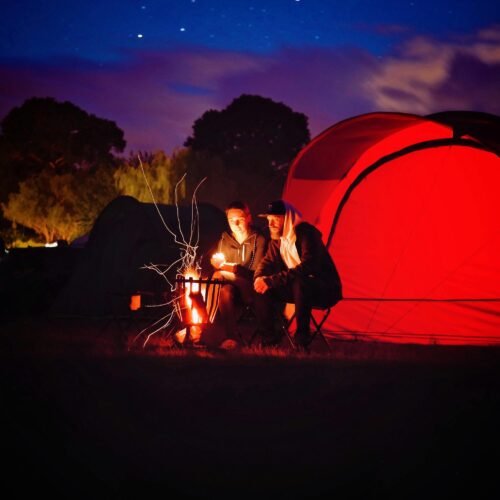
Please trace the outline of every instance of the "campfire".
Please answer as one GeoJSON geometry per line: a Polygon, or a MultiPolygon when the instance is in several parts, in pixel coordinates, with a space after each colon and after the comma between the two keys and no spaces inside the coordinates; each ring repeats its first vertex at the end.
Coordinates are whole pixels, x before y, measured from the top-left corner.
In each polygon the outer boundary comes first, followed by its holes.
{"type": "Polygon", "coordinates": [[[177,312],[182,324],[183,328],[176,333],[177,342],[187,345],[195,343],[200,339],[203,329],[209,322],[213,321],[216,305],[220,280],[214,280],[202,278],[196,271],[191,270],[185,273],[183,277],[176,279],[176,283],[178,284],[177,291],[179,299],[177,312]]]}

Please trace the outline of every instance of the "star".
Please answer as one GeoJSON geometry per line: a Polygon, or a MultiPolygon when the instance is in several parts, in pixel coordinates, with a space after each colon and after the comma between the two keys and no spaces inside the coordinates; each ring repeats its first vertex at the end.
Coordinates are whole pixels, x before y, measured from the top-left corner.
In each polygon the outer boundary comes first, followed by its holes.
{"type": "Polygon", "coordinates": [[[137,33],[137,38],[143,38],[143,34],[139,33],[138,35],[137,33]]]}
{"type": "Polygon", "coordinates": [[[180,30],[181,32],[185,32],[186,30],[186,28],[185,27],[181,27],[180,30]]]}

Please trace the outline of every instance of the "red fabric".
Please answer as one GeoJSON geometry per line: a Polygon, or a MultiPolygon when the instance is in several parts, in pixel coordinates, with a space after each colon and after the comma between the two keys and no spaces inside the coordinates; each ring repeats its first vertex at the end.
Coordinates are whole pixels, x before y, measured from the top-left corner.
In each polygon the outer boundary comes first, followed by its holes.
{"type": "MultiPolygon", "coordinates": [[[[394,342],[460,344],[500,344],[500,198],[497,193],[500,186],[500,159],[495,154],[467,145],[452,145],[424,148],[393,158],[364,176],[374,163],[388,155],[423,141],[452,137],[451,128],[420,119],[400,129],[386,128],[387,136],[381,137],[377,132],[375,141],[366,140],[356,155],[343,155],[352,162],[340,181],[330,181],[325,189],[313,188],[315,181],[293,178],[294,173],[303,167],[297,163],[291,173],[283,196],[305,213],[321,230],[326,242],[336,215],[338,222],[332,234],[329,248],[342,279],[344,299],[335,307],[325,326],[326,330],[339,335],[394,342]]],[[[334,143],[336,150],[340,149],[339,139],[332,134],[325,141],[334,143]]],[[[361,128],[367,120],[353,119],[361,128]]],[[[322,140],[322,151],[328,145],[322,140]]],[[[324,178],[324,165],[319,175],[324,178]]],[[[377,114],[377,120],[385,116],[377,114]]]]}

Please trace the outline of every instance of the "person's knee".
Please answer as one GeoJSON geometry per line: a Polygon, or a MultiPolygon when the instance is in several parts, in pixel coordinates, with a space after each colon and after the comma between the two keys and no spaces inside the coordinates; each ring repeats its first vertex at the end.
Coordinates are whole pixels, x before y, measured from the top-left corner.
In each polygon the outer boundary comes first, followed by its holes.
{"type": "Polygon", "coordinates": [[[236,296],[234,287],[230,285],[226,285],[221,287],[220,294],[220,301],[221,301],[225,303],[229,303],[234,302],[236,296]]]}
{"type": "Polygon", "coordinates": [[[224,278],[223,273],[217,270],[212,275],[211,279],[214,280],[223,280],[224,278]]]}
{"type": "Polygon", "coordinates": [[[272,300],[271,295],[267,292],[264,294],[257,294],[257,293],[254,295],[252,303],[254,308],[259,309],[265,308],[272,304],[272,300]]]}
{"type": "Polygon", "coordinates": [[[291,280],[291,287],[294,297],[305,294],[306,293],[308,288],[306,282],[302,277],[298,276],[294,276],[291,280]]]}

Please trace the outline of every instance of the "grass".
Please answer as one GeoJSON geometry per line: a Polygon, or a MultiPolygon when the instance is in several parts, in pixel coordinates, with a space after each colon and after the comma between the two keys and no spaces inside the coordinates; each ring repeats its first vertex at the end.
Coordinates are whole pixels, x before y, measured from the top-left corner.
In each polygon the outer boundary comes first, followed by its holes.
{"type": "Polygon", "coordinates": [[[305,363],[349,361],[356,362],[403,362],[431,364],[436,363],[480,363],[500,359],[500,346],[443,346],[408,344],[394,344],[378,342],[352,341],[329,339],[330,351],[318,336],[311,346],[309,353],[295,352],[284,338],[279,348],[270,348],[262,349],[258,345],[241,348],[234,352],[225,352],[217,348],[215,343],[208,349],[182,348],[160,334],[155,335],[144,345],[145,336],[136,337],[145,324],[121,324],[106,318],[55,318],[40,316],[14,316],[4,321],[0,340],[3,350],[39,356],[50,355],[64,355],[70,353],[93,356],[137,356],[175,358],[213,359],[217,360],[238,359],[242,362],[250,362],[254,359],[263,358],[289,360],[300,360],[305,363]]]}
{"type": "Polygon", "coordinates": [[[233,353],[165,348],[159,338],[146,348],[126,349],[128,339],[136,333],[133,329],[125,335],[121,329],[97,319],[17,318],[4,322],[1,333],[0,387],[3,406],[0,423],[4,457],[4,490],[20,494],[26,484],[36,484],[38,493],[50,493],[52,497],[84,497],[133,498],[155,496],[190,498],[300,498],[321,497],[378,498],[396,495],[401,498],[446,497],[466,493],[480,499],[479,484],[490,499],[499,495],[496,473],[500,447],[500,353],[497,348],[447,347],[334,342],[331,354],[318,344],[309,355],[293,353],[286,349],[262,350],[252,348],[233,353]]]}

